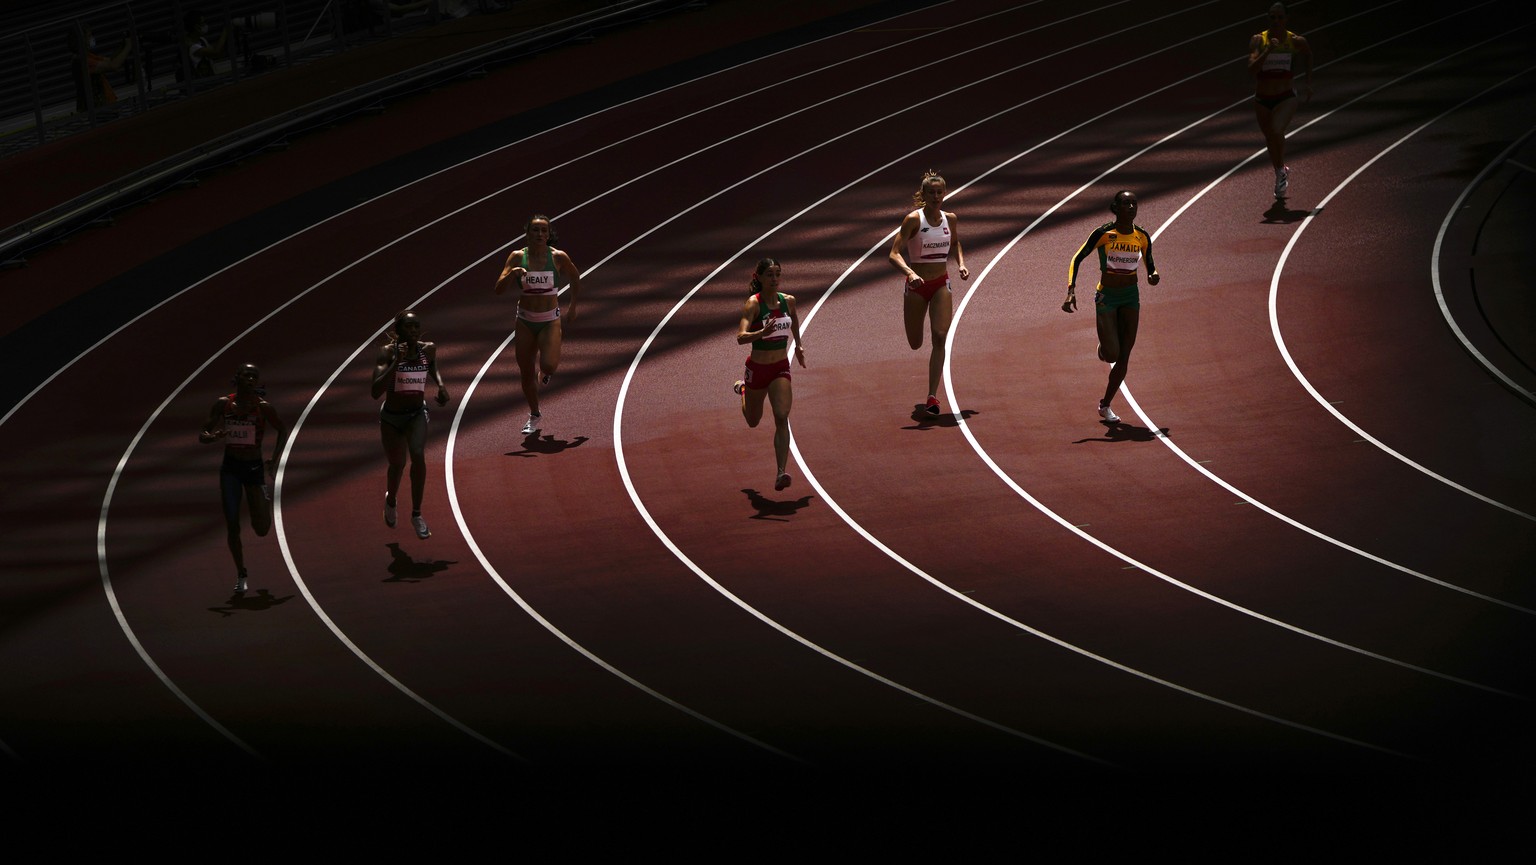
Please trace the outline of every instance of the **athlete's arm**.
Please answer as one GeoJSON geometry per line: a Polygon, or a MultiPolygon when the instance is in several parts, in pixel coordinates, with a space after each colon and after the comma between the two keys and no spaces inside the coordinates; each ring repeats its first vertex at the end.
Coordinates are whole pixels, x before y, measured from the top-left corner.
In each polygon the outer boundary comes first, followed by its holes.
{"type": "Polygon", "coordinates": [[[1143,235],[1147,238],[1146,249],[1144,255],[1144,262],[1148,275],[1148,284],[1153,286],[1157,285],[1160,280],[1160,276],[1154,263],[1152,251],[1152,241],[1149,233],[1142,229],[1143,235]]]}
{"type": "Polygon", "coordinates": [[[905,274],[905,281],[909,284],[919,284],[923,281],[910,266],[904,257],[904,250],[908,242],[918,229],[918,213],[914,211],[905,217],[898,232],[893,241],[888,259],[894,268],[905,274]]]}
{"type": "Polygon", "coordinates": [[[946,213],[951,231],[951,251],[956,260],[959,274],[962,280],[968,280],[968,270],[964,263],[964,257],[957,215],[953,213],[946,213]]]}
{"type": "Polygon", "coordinates": [[[744,305],[739,324],[737,339],[739,345],[747,344],[763,338],[769,329],[766,320],[763,327],[757,330],[749,330],[755,318],[757,309],[757,303],[754,296],[749,296],[744,305]]]}
{"type": "Polygon", "coordinates": [[[227,403],[227,398],[221,396],[213,405],[204,426],[199,434],[199,441],[204,444],[213,443],[223,438],[226,434],[223,424],[224,411],[227,403]]]}
{"type": "Polygon", "coordinates": [[[576,314],[576,306],[580,284],[580,272],[568,255],[564,251],[554,250],[554,256],[557,269],[569,282],[568,302],[562,316],[568,323],[573,322],[576,314]]]}
{"type": "Polygon", "coordinates": [[[1305,78],[1302,88],[1303,101],[1309,100],[1313,93],[1313,60],[1309,45],[1304,38],[1297,36],[1293,38],[1297,49],[1297,54],[1303,60],[1305,78]]]}
{"type": "Polygon", "coordinates": [[[394,373],[399,353],[397,345],[392,342],[382,348],[374,369],[372,380],[371,392],[374,399],[380,398],[387,391],[390,380],[394,373]]]}
{"type": "Polygon", "coordinates": [[[422,348],[427,360],[429,373],[436,382],[438,389],[436,399],[439,405],[446,405],[450,399],[450,395],[443,380],[436,361],[436,350],[435,343],[428,342],[423,344],[422,348]]]}
{"type": "Polygon", "coordinates": [[[1270,51],[1271,44],[1263,38],[1262,34],[1255,34],[1250,41],[1250,52],[1248,60],[1248,71],[1251,76],[1257,77],[1261,68],[1263,59],[1270,51]]]}
{"type": "Polygon", "coordinates": [[[786,308],[791,320],[792,332],[795,344],[794,354],[802,369],[806,366],[800,332],[798,315],[794,297],[790,295],[784,295],[786,308]]]}
{"type": "Polygon", "coordinates": [[[280,419],[273,406],[267,401],[263,399],[259,405],[266,422],[277,434],[275,439],[272,457],[266,460],[268,470],[275,475],[275,464],[284,447],[288,433],[287,427],[280,419]]]}
{"type": "Polygon", "coordinates": [[[495,285],[494,292],[498,295],[502,294],[508,286],[509,279],[520,285],[523,277],[528,272],[522,263],[522,250],[514,250],[508,257],[504,268],[495,285]]]}

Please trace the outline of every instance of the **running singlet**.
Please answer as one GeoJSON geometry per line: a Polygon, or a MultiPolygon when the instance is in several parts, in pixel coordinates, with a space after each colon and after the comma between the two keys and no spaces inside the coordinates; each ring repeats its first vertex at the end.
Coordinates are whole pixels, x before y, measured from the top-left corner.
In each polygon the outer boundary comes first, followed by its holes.
{"type": "MultiPolygon", "coordinates": [[[[1272,49],[1264,58],[1258,77],[1266,79],[1289,80],[1293,77],[1293,63],[1295,52],[1294,33],[1286,31],[1284,37],[1280,39],[1278,47],[1272,49]]],[[[1268,29],[1259,35],[1266,45],[1270,39],[1270,33],[1268,29]]]]}
{"type": "Polygon", "coordinates": [[[1142,257],[1151,255],[1151,240],[1146,231],[1135,224],[1130,232],[1122,234],[1116,230],[1114,222],[1109,222],[1096,229],[1074,257],[1069,267],[1069,284],[1076,284],[1077,267],[1089,251],[1097,250],[1101,272],[1105,272],[1136,277],[1142,257]]]}
{"type": "Polygon", "coordinates": [[[264,431],[265,419],[258,407],[244,411],[238,407],[237,394],[232,393],[226,396],[224,415],[225,447],[260,447],[264,431]]]}
{"type": "Polygon", "coordinates": [[[416,358],[408,360],[402,360],[397,363],[394,379],[391,389],[394,393],[425,395],[428,366],[425,350],[418,350],[416,358]]]}
{"type": "Polygon", "coordinates": [[[558,272],[553,255],[552,249],[547,251],[547,258],[544,270],[535,270],[530,258],[529,248],[523,248],[522,253],[523,263],[527,271],[523,280],[522,294],[531,295],[557,294],[557,280],[558,272]]]}
{"type": "Polygon", "coordinates": [[[918,212],[920,223],[919,228],[908,241],[907,258],[909,263],[941,263],[947,260],[951,245],[951,235],[946,216],[941,210],[941,219],[937,225],[930,224],[920,208],[918,212]]]}
{"type": "Polygon", "coordinates": [[[783,294],[777,294],[779,309],[774,311],[763,304],[760,292],[756,296],[758,311],[754,320],[761,326],[765,323],[770,327],[769,334],[762,339],[754,341],[752,345],[754,350],[770,350],[781,349],[787,346],[793,322],[787,312],[787,302],[783,294]]]}

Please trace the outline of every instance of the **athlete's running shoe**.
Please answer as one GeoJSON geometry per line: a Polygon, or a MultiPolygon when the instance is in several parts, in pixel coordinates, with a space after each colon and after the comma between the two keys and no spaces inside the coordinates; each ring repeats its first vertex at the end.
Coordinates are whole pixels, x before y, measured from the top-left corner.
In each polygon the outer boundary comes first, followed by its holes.
{"type": "Polygon", "coordinates": [[[940,414],[940,404],[938,399],[934,396],[929,396],[927,399],[925,410],[930,415],[936,415],[940,414]]]}
{"type": "Polygon", "coordinates": [[[1288,181],[1291,170],[1287,167],[1282,167],[1275,172],[1275,177],[1274,194],[1276,198],[1284,198],[1288,190],[1288,181]]]}
{"type": "Polygon", "coordinates": [[[384,520],[387,526],[391,528],[395,527],[397,523],[397,509],[395,505],[390,503],[388,494],[386,491],[383,514],[384,520]]]}
{"type": "Polygon", "coordinates": [[[247,575],[242,572],[238,577],[234,589],[234,593],[245,593],[248,589],[247,575]]]}
{"type": "Polygon", "coordinates": [[[777,477],[775,484],[775,491],[781,491],[787,488],[791,485],[792,479],[788,473],[780,473],[777,477]]]}
{"type": "Polygon", "coordinates": [[[426,539],[431,537],[431,533],[424,519],[420,514],[411,516],[411,523],[419,539],[426,539]]]}
{"type": "Polygon", "coordinates": [[[541,414],[530,414],[522,430],[523,435],[529,435],[536,434],[541,428],[542,417],[541,414]]]}
{"type": "Polygon", "coordinates": [[[1121,419],[1115,413],[1109,405],[1101,404],[1098,408],[1099,416],[1105,421],[1112,423],[1118,423],[1121,419]]]}
{"type": "Polygon", "coordinates": [[[554,373],[543,373],[540,378],[539,383],[541,387],[548,386],[554,373]]]}

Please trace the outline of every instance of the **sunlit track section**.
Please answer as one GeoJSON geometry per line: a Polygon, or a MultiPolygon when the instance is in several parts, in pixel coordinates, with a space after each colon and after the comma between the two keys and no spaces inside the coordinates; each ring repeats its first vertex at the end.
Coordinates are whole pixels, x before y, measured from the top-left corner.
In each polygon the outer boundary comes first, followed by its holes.
{"type": "MultiPolygon", "coordinates": [[[[716,581],[700,568],[679,549],[664,532],[644,505],[635,489],[626,464],[622,444],[622,426],[623,408],[629,387],[633,379],[634,373],[649,347],[669,321],[683,306],[718,274],[731,264],[730,263],[779,230],[829,200],[841,194],[856,185],[899,163],[900,161],[950,138],[957,136],[973,128],[1050,95],[1065,90],[1082,83],[1111,73],[1124,67],[1188,43],[1223,31],[1227,28],[1212,30],[1179,43],[1175,43],[1149,53],[1138,59],[1124,62],[1100,71],[1052,91],[1038,95],[987,117],[955,130],[949,134],[933,141],[896,159],[890,161],[817,201],[792,216],[788,219],[771,229],[724,261],[698,284],[691,289],[667,314],[648,338],[637,355],[628,372],[621,387],[618,403],[616,407],[614,424],[615,452],[624,484],[637,510],[647,524],[668,549],[682,562],[702,580],[731,601],[753,616],[786,636],[827,657],[832,660],[873,679],[917,698],[993,728],[1056,748],[1060,750],[1061,746],[1039,740],[1027,734],[1001,726],[996,723],[935,700],[910,689],[905,686],[883,677],[852,662],[842,658],[799,635],[752,607],[743,600],[732,593],[716,581]]],[[[1275,717],[1265,715],[1254,710],[1221,701],[1216,698],[1207,696],[1171,683],[1165,683],[1171,687],[1192,695],[1201,697],[1249,714],[1262,717],[1293,728],[1306,730],[1335,740],[1345,742],[1381,752],[1407,757],[1408,755],[1368,743],[1355,740],[1325,731],[1319,730],[1275,717]]],[[[839,507],[838,511],[841,517],[864,536],[885,552],[910,570],[915,570],[910,564],[895,556],[894,552],[880,544],[860,528],[839,507]]],[[[996,171],[1038,148],[1094,121],[1090,120],[1076,127],[1044,141],[1029,150],[1017,155],[989,171],[988,174],[996,171]]],[[[1071,645],[1042,633],[1036,632],[1024,625],[1007,618],[997,611],[986,608],[993,615],[1005,621],[1011,622],[1016,625],[1064,647],[1068,647],[1071,645]]],[[[605,261],[652,233],[674,219],[679,218],[682,214],[699,206],[697,204],[676,215],[652,229],[610,255],[605,261]]],[[[1086,656],[1095,658],[1124,670],[1135,674],[1152,681],[1162,681],[1128,667],[1124,667],[1106,659],[1102,659],[1075,647],[1070,648],[1086,656]]],[[[1230,64],[1223,64],[1219,66],[1215,66],[1168,86],[1171,87],[1226,67],[1230,64]]],[[[802,471],[810,474],[800,454],[791,433],[791,447],[797,462],[800,466],[802,471]]],[[[825,145],[828,142],[823,142],[814,147],[787,159],[759,173],[760,174],[778,167],[806,153],[825,145]]],[[[1442,677],[1476,687],[1494,691],[1498,693],[1506,693],[1491,688],[1451,677],[1442,677]]],[[[866,257],[885,243],[889,241],[891,235],[887,235],[882,242],[865,254],[866,257]]],[[[1042,505],[1031,498],[1021,490],[1018,491],[1038,507],[1044,509],[1042,505]]],[[[817,304],[817,308],[830,296],[836,284],[827,293],[817,304]]],[[[1128,105],[1147,97],[1158,91],[1153,91],[1135,100],[1131,100],[1128,105]]],[[[1125,31],[1118,31],[1091,41],[1096,41],[1125,31]]],[[[1057,517],[1057,521],[1062,523],[1070,528],[1076,528],[1057,517]]],[[[817,484],[818,491],[825,497],[825,491],[817,484]]],[[[1115,112],[1111,111],[1100,115],[1096,120],[1115,112]]],[[[1054,55],[1048,55],[1031,62],[1037,62],[1054,55]]],[[[994,471],[1001,475],[1001,471],[992,463],[994,471]]],[[[754,175],[740,182],[743,183],[759,175],[754,175]]],[[[933,98],[922,103],[918,103],[911,107],[918,107],[933,98]]],[[[1076,755],[1089,759],[1095,759],[1084,755],[1076,755]]],[[[852,134],[855,129],[843,135],[852,134]]],[[[933,99],[943,98],[944,94],[933,99]]],[[[716,194],[717,196],[730,188],[716,194]]],[[[972,184],[981,178],[971,181],[972,184]]],[[[943,585],[935,581],[935,585],[943,585]]],[[[1432,671],[1424,671],[1436,675],[1432,671]]],[[[976,443],[972,438],[973,447],[976,443]]],[[[924,576],[920,571],[914,571],[924,576]]],[[[964,87],[972,86],[975,82],[964,87]]],[[[969,598],[964,599],[971,603],[969,598]]],[[[1137,28],[1125,28],[1129,30],[1137,28]]]]}
{"type": "MultiPolygon", "coordinates": [[[[1309,526],[1271,507],[1226,481],[1196,460],[1168,437],[1159,435],[1158,439],[1189,466],[1215,483],[1262,511],[1316,538],[1376,563],[1440,587],[1523,613],[1536,615],[1536,610],[1436,578],[1353,546],[1309,526]]],[[[1174,214],[1153,232],[1153,240],[1157,238],[1197,201],[1218,184],[1249,163],[1265,154],[1265,150],[1259,150],[1239,163],[1177,209],[1174,214]]],[[[1386,83],[1342,104],[1338,108],[1320,115],[1287,135],[1294,134],[1344,109],[1456,55],[1452,54],[1386,83]]],[[[1150,430],[1162,429],[1137,402],[1128,385],[1123,385],[1121,391],[1131,408],[1150,430]]],[[[1486,44],[1487,40],[1456,53],[1465,53],[1486,44]]]]}
{"type": "MultiPolygon", "coordinates": [[[[1398,667],[1485,691],[1525,700],[1526,696],[1406,662],[1322,635],[1242,606],[1183,582],[1148,565],[1105,543],[1059,515],[1025,490],[995,463],[977,439],[963,415],[962,404],[953,384],[951,366],[947,361],[944,370],[945,383],[958,425],[974,450],[988,467],[1014,491],[1047,516],[1074,534],[1135,567],[1172,585],[1233,610],[1308,638],[1398,667]]],[[[1005,258],[1011,249],[1054,212],[1104,178],[1153,149],[1220,114],[1249,101],[1245,99],[1193,122],[1127,157],[1077,189],[1040,215],[1005,245],[995,258],[985,266],[955,310],[950,331],[946,343],[947,355],[953,356],[953,345],[964,311],[996,264],[1005,258]]],[[[1113,114],[1130,104],[1129,102],[1111,111],[1105,112],[1062,134],[1066,134],[1083,125],[1113,114]]],[[[1143,416],[1150,429],[1158,429],[1154,422],[1143,416]]],[[[1245,164],[1264,152],[1261,151],[1238,165],[1245,164]]],[[[1507,606],[1514,606],[1496,599],[1486,599],[1507,606]]],[[[1171,442],[1160,436],[1160,440],[1171,446],[1171,442]]],[[[1238,169],[1234,169],[1224,174],[1223,179],[1238,169]]],[[[1008,161],[1015,160],[1025,154],[1020,154],[1008,161]]],[[[1214,183],[1199,194],[1214,187],[1214,183]]],[[[866,253],[871,255],[878,246],[866,253]]],[[[892,235],[887,235],[886,243],[892,235]]],[[[1449,588],[1457,588],[1444,583],[1449,588]]]]}
{"type": "MultiPolygon", "coordinates": [[[[656,700],[712,728],[781,757],[804,764],[804,760],[717,721],[665,695],[618,668],[584,646],[566,633],[541,613],[510,585],[485,554],[468,525],[460,505],[454,468],[457,436],[472,395],[500,356],[514,340],[515,330],[496,349],[478,371],[459,400],[449,432],[445,455],[445,475],[448,501],[456,523],[471,552],[489,576],[513,602],[538,624],[566,646],[601,669],[656,700]]],[[[568,286],[559,291],[563,296],[568,286]]]]}
{"type": "Polygon", "coordinates": [[[1536,393],[1518,384],[1474,346],[1457,322],[1446,301],[1441,281],[1441,252],[1444,240],[1451,224],[1468,197],[1492,173],[1509,159],[1510,154],[1519,149],[1536,131],[1532,128],[1503,151],[1471,181],[1450,207],[1437,233],[1431,256],[1431,278],[1436,301],[1447,324],[1468,353],[1506,387],[1529,403],[1536,404],[1536,393]]]}
{"type": "MultiPolygon", "coordinates": [[[[931,575],[899,554],[877,538],[854,519],[819,482],[801,453],[791,429],[790,449],[801,473],[825,503],[853,530],[883,554],[906,570],[951,597],[1005,624],[1074,654],[1151,683],[1217,706],[1306,733],[1313,734],[1339,742],[1403,758],[1418,759],[1411,755],[1301,723],[1232,702],[1170,681],[1098,654],[1031,626],[975,599],[931,575]]],[[[812,308],[802,323],[802,333],[809,328],[811,321],[834,291],[861,265],[895,235],[894,230],[883,241],[867,251],[840,275],[812,308]]],[[[967,187],[979,181],[979,176],[946,196],[946,200],[953,198],[967,187]]],[[[960,419],[961,413],[957,409],[955,416],[960,419]]]]}
{"type": "Polygon", "coordinates": [[[1114,765],[1103,760],[985,718],[922,693],[849,660],[799,634],[756,608],[732,592],[701,568],[676,545],[656,521],[642,500],[631,478],[623,448],[622,427],[625,401],[635,374],[650,347],[671,319],[706,285],[738,258],[784,227],[833,197],[835,192],[777,225],[723,261],[670,309],[648,336],[628,368],[621,386],[615,410],[613,429],[615,456],[622,481],[638,513],[667,550],[704,583],[751,616],[796,643],[843,667],[927,704],[992,729],[1058,752],[1105,766],[1114,765]]]}
{"type": "MultiPolygon", "coordinates": [[[[1277,306],[1280,279],[1288,257],[1305,231],[1333,198],[1380,159],[1422,131],[1445,117],[1536,69],[1532,66],[1481,91],[1472,97],[1437,115],[1406,134],[1355,170],[1322,200],[1303,220],[1280,255],[1271,280],[1269,299],[1269,312],[1273,337],[1285,362],[1296,378],[1315,401],[1347,427],[1385,453],[1427,476],[1471,497],[1524,519],[1536,522],[1535,516],[1487,496],[1440,474],[1398,452],[1370,434],[1339,411],[1322,396],[1305,376],[1288,351],[1280,329],[1277,306]]],[[[1524,29],[1525,25],[1507,32],[1524,29]]]]}
{"type": "MultiPolygon", "coordinates": [[[[140,321],[194,289],[294,239],[354,212],[368,207],[397,193],[539,137],[617,109],[792,51],[845,35],[834,34],[702,75],[589,113],[580,117],[541,129],[523,137],[420,177],[326,217],[218,269],[150,307],[110,332],[53,372],[0,416],[0,426],[61,375],[85,357],[140,321]]],[[[518,182],[491,193],[455,211],[460,212],[482,203],[517,186],[646,135],[773,88],[930,37],[930,32],[921,36],[841,60],[818,69],[778,80],[773,84],[736,96],[665,122],[652,124],[645,130],[522,178],[518,182]]],[[[1033,1],[945,28],[957,29],[1045,1],[1033,1]]],[[[873,24],[899,19],[911,13],[903,13],[873,24]]]]}

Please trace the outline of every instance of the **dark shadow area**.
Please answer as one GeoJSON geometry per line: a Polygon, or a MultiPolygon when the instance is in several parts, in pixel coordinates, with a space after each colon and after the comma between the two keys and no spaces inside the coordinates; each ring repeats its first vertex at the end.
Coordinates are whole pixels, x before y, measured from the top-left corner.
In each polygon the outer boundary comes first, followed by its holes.
{"type": "Polygon", "coordinates": [[[388,570],[391,576],[381,581],[388,583],[415,583],[424,581],[445,570],[458,562],[444,560],[422,561],[415,560],[401,549],[398,543],[391,542],[385,545],[390,549],[392,558],[388,570]]]}
{"type": "Polygon", "coordinates": [[[806,495],[794,500],[777,501],[766,498],[763,494],[752,488],[745,488],[740,491],[747,495],[750,504],[757,512],[750,519],[788,522],[786,518],[792,516],[799,510],[809,505],[812,495],[806,495]]]}
{"type": "Polygon", "coordinates": [[[579,436],[571,440],[556,439],[553,435],[540,436],[536,432],[525,437],[522,451],[508,451],[504,455],[514,457],[534,457],[541,454],[548,455],[554,455],[572,448],[578,447],[589,440],[587,436],[579,436]]]}
{"type": "Polygon", "coordinates": [[[1285,199],[1277,199],[1263,214],[1262,224],[1292,224],[1300,221],[1308,216],[1312,211],[1289,208],[1285,199]]]}
{"type": "Polygon", "coordinates": [[[293,595],[274,597],[267,589],[257,589],[253,595],[248,593],[233,593],[223,606],[208,608],[210,612],[215,612],[226,618],[242,611],[249,612],[260,612],[268,610],[287,602],[292,599],[293,595]]]}
{"type": "Polygon", "coordinates": [[[1154,441],[1159,437],[1171,437],[1168,428],[1162,428],[1154,432],[1146,427],[1127,424],[1123,422],[1112,422],[1105,421],[1101,422],[1106,428],[1105,437],[1078,439],[1072,444],[1079,444],[1095,442],[1113,443],[1130,441],[1135,442],[1149,442],[1154,441]]]}
{"type": "Polygon", "coordinates": [[[900,427],[906,430],[922,430],[945,427],[950,428],[958,428],[960,418],[968,420],[980,412],[970,409],[962,410],[958,417],[952,412],[935,415],[927,413],[923,404],[915,404],[910,418],[916,423],[914,425],[900,427]]]}

